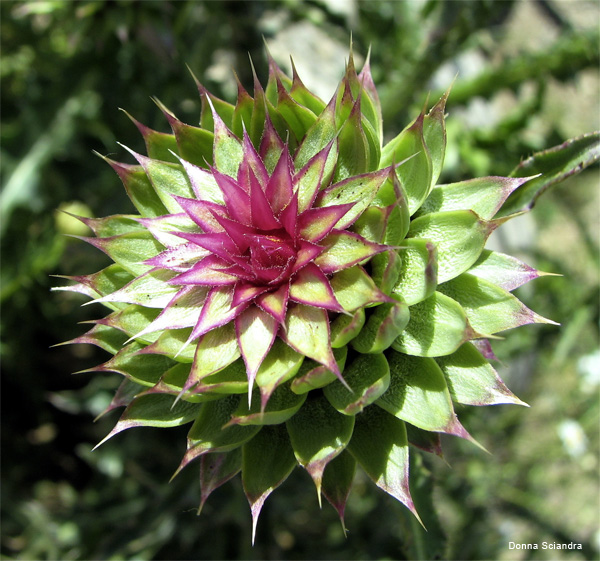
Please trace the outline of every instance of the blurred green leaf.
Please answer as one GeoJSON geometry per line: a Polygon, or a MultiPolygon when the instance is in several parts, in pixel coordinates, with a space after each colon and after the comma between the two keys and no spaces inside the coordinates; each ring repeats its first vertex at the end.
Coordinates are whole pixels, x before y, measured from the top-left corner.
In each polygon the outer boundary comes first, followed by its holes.
{"type": "Polygon", "coordinates": [[[541,174],[520,187],[509,197],[500,210],[500,215],[507,215],[520,210],[528,210],[534,207],[537,200],[545,191],[569,177],[579,173],[589,166],[600,160],[600,132],[594,132],[571,139],[560,145],[535,154],[520,164],[511,173],[511,177],[524,177],[541,174]]]}

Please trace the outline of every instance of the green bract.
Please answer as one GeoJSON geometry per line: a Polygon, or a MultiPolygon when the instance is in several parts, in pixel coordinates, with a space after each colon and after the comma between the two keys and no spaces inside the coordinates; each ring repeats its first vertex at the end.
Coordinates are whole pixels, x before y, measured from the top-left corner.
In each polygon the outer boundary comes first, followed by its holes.
{"type": "Polygon", "coordinates": [[[124,380],[108,410],[126,406],[109,437],[135,426],[171,427],[191,423],[182,469],[193,461],[200,466],[203,505],[212,491],[240,472],[255,526],[264,501],[298,464],[308,471],[318,490],[342,516],[357,464],[380,487],[416,513],[409,490],[409,444],[439,453],[439,432],[471,439],[454,412],[453,402],[472,405],[523,404],[506,388],[487,359],[494,358],[486,338],[502,330],[546,320],[525,307],[510,291],[541,274],[512,257],[484,249],[488,235],[510,217],[494,218],[508,196],[529,179],[490,177],[437,186],[445,152],[445,95],[384,147],[381,110],[368,62],[357,75],[351,55],[345,74],[329,104],[322,101],[305,87],[295,72],[290,80],[271,59],[267,87],[255,80],[253,98],[240,86],[235,106],[210,95],[198,82],[202,103],[200,127],[184,124],[159,103],[173,134],[157,132],[134,120],[146,143],[147,156],[130,151],[138,164],[119,163],[105,158],[121,178],[137,213],[97,219],[80,218],[96,235],[84,239],[110,256],[114,264],[95,274],[73,278],[77,283],[64,289],[83,293],[111,311],[72,343],[95,343],[115,356],[93,370],[119,372],[124,380]]]}

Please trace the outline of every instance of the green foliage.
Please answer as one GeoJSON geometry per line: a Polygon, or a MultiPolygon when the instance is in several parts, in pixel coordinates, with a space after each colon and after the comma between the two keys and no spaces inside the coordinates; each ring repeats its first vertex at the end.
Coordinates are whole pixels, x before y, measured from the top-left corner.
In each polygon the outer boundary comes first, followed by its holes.
{"type": "MultiPolygon", "coordinates": [[[[512,2],[347,2],[356,12],[348,15],[323,2],[112,2],[97,0],[74,3],[50,1],[0,3],[2,39],[2,269],[3,453],[2,555],[11,559],[109,559],[410,558],[487,559],[506,555],[508,542],[574,541],[584,543],[583,557],[592,558],[598,514],[588,500],[597,487],[598,443],[590,437],[597,428],[598,238],[592,208],[597,208],[597,166],[536,202],[536,243],[523,248],[539,268],[564,275],[562,279],[539,279],[518,293],[519,299],[561,321],[562,330],[535,329],[494,343],[495,354],[506,361],[519,349],[530,347],[510,373],[500,372],[511,389],[532,406],[530,410],[506,408],[460,415],[470,432],[493,454],[492,458],[464,444],[449,444],[450,470],[438,457],[412,454],[437,480],[433,501],[430,479],[411,481],[411,493],[429,533],[425,534],[392,498],[380,498],[359,474],[346,510],[347,539],[332,508],[314,517],[315,496],[305,496],[306,475],[296,469],[264,508],[254,550],[250,548],[251,522],[246,515],[247,499],[237,487],[224,484],[204,507],[201,519],[195,516],[198,481],[190,470],[164,485],[185,450],[172,448],[185,434],[139,428],[89,452],[115,422],[103,417],[93,427],[89,421],[107,406],[119,377],[70,376],[65,372],[89,369],[108,359],[104,350],[78,345],[47,348],[79,334],[75,324],[98,316],[88,306],[72,312],[80,296],[61,292],[48,297],[49,274],[91,272],[108,264],[102,255],[61,235],[87,235],[53,214],[63,200],[72,202],[65,210],[83,215],[82,202],[103,216],[130,208],[112,170],[90,152],[124,155],[115,138],[143,151],[138,131],[117,109],[122,104],[139,120],[162,132],[169,128],[148,96],[157,95],[182,118],[197,122],[200,110],[192,78],[186,78],[185,63],[218,95],[232,100],[236,84],[221,77],[232,65],[244,72],[249,52],[259,75],[266,76],[262,34],[270,45],[311,28],[310,47],[328,34],[344,53],[352,28],[355,54],[365,55],[371,45],[371,68],[380,93],[386,134],[397,130],[420,109],[429,90],[436,100],[459,71],[447,101],[449,145],[441,181],[450,183],[474,176],[508,175],[522,158],[598,128],[596,95],[584,86],[596,78],[599,55],[597,26],[583,27],[564,2],[535,2],[544,44],[515,47],[501,37],[515,27],[523,6],[512,2]],[[459,55],[479,57],[480,70],[470,75],[459,55]],[[473,122],[479,103],[485,118],[473,122]]],[[[349,456],[299,434],[296,453],[317,470],[327,460],[322,492],[335,505],[346,489],[331,487],[329,468],[351,477],[357,460],[381,487],[405,476],[408,442],[427,447],[403,428],[405,419],[418,416],[418,400],[434,395],[440,404],[439,424],[452,422],[445,404],[449,393],[465,403],[486,399],[479,388],[461,377],[461,364],[431,358],[430,384],[398,414],[396,425],[388,430],[394,461],[386,465],[369,453],[369,433],[349,456]]],[[[421,286],[413,300],[422,302],[411,329],[427,329],[429,315],[449,311],[458,342],[468,326],[452,315],[451,298],[421,286]]],[[[374,289],[355,267],[347,270],[347,302],[372,299],[374,289]]],[[[145,209],[173,203],[146,198],[150,186],[140,184],[134,168],[127,177],[145,209]]],[[[428,267],[427,231],[424,225],[422,239],[411,241],[414,266],[428,267]]],[[[519,177],[554,167],[555,160],[526,160],[512,175],[519,177]]],[[[583,142],[586,163],[595,147],[586,136],[567,146],[579,151],[566,162],[578,166],[583,142]]],[[[227,447],[204,434],[189,444],[192,452],[227,447]]],[[[247,470],[246,481],[253,497],[274,483],[254,480],[247,470]]],[[[514,194],[529,199],[546,186],[541,180],[514,194]]],[[[251,425],[230,427],[237,442],[258,429],[251,425]]],[[[344,423],[350,420],[323,402],[326,417],[344,423]]],[[[277,485],[288,475],[284,455],[273,478],[277,485]]],[[[230,379],[202,378],[208,384],[239,384],[231,372],[230,379]]],[[[156,344],[179,349],[186,336],[156,344]]],[[[155,173],[178,173],[179,165],[173,161],[155,173]]],[[[247,88],[254,82],[250,70],[238,77],[247,88]]],[[[120,388],[113,404],[140,385],[120,388]]],[[[400,365],[391,365],[391,384],[398,383],[400,365]]],[[[310,127],[309,115],[299,115],[298,128],[310,127]]],[[[97,282],[126,283],[107,273],[97,282]]],[[[262,454],[257,439],[245,457],[262,454]]],[[[244,394],[230,408],[243,414],[244,394]]],[[[119,318],[145,326],[152,318],[119,318]]],[[[410,267],[403,263],[399,282],[410,277],[410,267]]],[[[142,259],[125,255],[132,268],[142,259]]],[[[363,122],[366,142],[374,132],[363,122]]],[[[196,134],[193,128],[180,131],[190,139],[196,134]]],[[[525,207],[521,199],[505,211],[525,207]]],[[[365,392],[385,379],[383,372],[365,392]]],[[[178,391],[176,373],[168,381],[178,391]]],[[[182,419],[177,410],[168,424],[182,419]]],[[[290,370],[300,366],[289,356],[290,370]]],[[[506,247],[516,242],[500,237],[506,247]]]]}

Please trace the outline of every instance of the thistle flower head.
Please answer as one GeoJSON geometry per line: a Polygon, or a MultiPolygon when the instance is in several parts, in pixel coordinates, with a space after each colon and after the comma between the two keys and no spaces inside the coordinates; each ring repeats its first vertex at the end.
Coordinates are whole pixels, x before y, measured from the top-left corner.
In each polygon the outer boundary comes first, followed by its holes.
{"type": "Polygon", "coordinates": [[[452,403],[479,405],[521,402],[504,385],[489,362],[494,356],[487,339],[495,333],[528,323],[548,321],[526,308],[510,291],[542,273],[509,256],[484,249],[489,234],[510,217],[494,218],[507,196],[528,179],[490,177],[436,186],[444,160],[446,95],[383,147],[381,109],[368,64],[357,75],[351,55],[344,78],[327,105],[305,87],[294,70],[290,80],[271,59],[268,85],[264,89],[256,78],[252,98],[240,84],[235,106],[213,96],[198,82],[202,103],[200,128],[184,124],[159,102],[173,133],[157,132],[132,119],[144,137],[147,156],[129,150],[138,164],[123,164],[105,158],[121,178],[138,214],[83,220],[96,235],[85,239],[108,254],[116,263],[97,273],[74,278],[77,284],[64,288],[86,294],[112,311],[74,342],[96,344],[115,356],[92,370],[118,372],[125,378],[108,410],[126,408],[109,437],[135,426],[170,427],[192,422],[181,469],[199,457],[202,505],[212,491],[241,471],[255,526],[265,498],[282,483],[297,464],[303,466],[342,517],[357,464],[376,484],[415,512],[408,483],[409,444],[441,455],[440,432],[472,439],[456,417],[452,403]]]}
{"type": "MultiPolygon", "coordinates": [[[[211,166],[205,170],[182,160],[194,193],[194,198],[173,197],[184,213],[174,215],[187,227],[172,233],[177,239],[170,248],[145,262],[154,271],[170,271],[175,273],[167,282],[178,290],[160,316],[143,331],[147,333],[163,328],[162,318],[172,313],[182,298],[202,299],[201,312],[186,342],[193,342],[213,329],[232,323],[235,329],[238,347],[246,367],[250,392],[257,372],[279,333],[291,348],[319,362],[341,377],[330,346],[328,312],[347,313],[335,296],[329,280],[332,275],[386,250],[386,245],[372,243],[356,233],[345,231],[357,219],[356,201],[338,204],[336,195],[352,183],[362,187],[380,184],[389,176],[389,170],[360,176],[319,191],[333,142],[329,143],[296,172],[288,148],[272,128],[264,135],[259,152],[254,148],[248,134],[244,131],[238,168],[234,178],[211,166]],[[274,169],[269,173],[264,162],[273,150],[274,169]],[[212,200],[206,197],[205,187],[211,184],[212,200]],[[308,341],[304,331],[307,327],[312,332],[308,341]]],[[[372,302],[387,300],[388,296],[374,292],[372,302]]],[[[218,127],[225,127],[214,114],[218,127]]],[[[141,220],[149,227],[152,222],[141,220]]]]}

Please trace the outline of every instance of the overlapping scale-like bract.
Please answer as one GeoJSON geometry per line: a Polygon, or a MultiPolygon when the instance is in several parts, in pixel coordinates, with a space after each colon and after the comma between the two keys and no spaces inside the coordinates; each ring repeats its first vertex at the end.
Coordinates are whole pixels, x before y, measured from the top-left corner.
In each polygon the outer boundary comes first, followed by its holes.
{"type": "Polygon", "coordinates": [[[470,405],[523,404],[504,385],[489,362],[488,336],[523,324],[547,321],[524,306],[510,291],[542,274],[512,257],[484,249],[488,235],[510,217],[494,218],[507,197],[528,179],[489,177],[437,186],[445,155],[445,96],[383,147],[381,111],[368,62],[358,75],[351,55],[344,78],[328,104],[305,88],[295,70],[290,80],[271,59],[269,80],[265,90],[255,78],[253,98],[240,86],[235,106],[213,96],[198,82],[203,107],[199,127],[184,124],[159,102],[173,133],[157,132],[132,119],[144,138],[147,156],[129,150],[138,164],[119,163],[105,158],[119,175],[138,214],[82,220],[96,236],[84,239],[113,258],[114,264],[95,274],[72,278],[77,283],[64,289],[79,292],[108,307],[111,313],[71,343],[94,343],[115,356],[93,370],[118,372],[125,378],[108,410],[126,406],[110,436],[135,426],[171,427],[191,422],[187,451],[178,469],[197,459],[201,467],[201,502],[240,471],[255,525],[264,501],[299,463],[342,517],[357,464],[382,489],[398,499],[416,514],[409,490],[409,446],[440,454],[439,433],[471,438],[454,413],[453,402],[470,405]]]}

